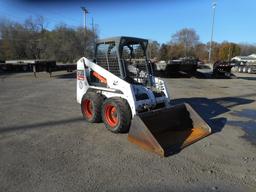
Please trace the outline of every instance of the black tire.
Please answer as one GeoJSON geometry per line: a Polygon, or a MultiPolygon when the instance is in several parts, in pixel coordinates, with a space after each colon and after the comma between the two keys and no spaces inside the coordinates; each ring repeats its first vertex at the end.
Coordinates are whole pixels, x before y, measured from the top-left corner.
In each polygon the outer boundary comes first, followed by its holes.
{"type": "Polygon", "coordinates": [[[27,72],[28,71],[28,67],[29,66],[26,65],[22,66],[22,70],[23,72],[27,72]]]}
{"type": "Polygon", "coordinates": [[[86,120],[87,121],[91,123],[98,123],[102,121],[101,114],[101,110],[104,99],[104,97],[100,94],[92,92],[88,92],[83,96],[81,104],[81,110],[83,115],[86,120]],[[88,103],[89,101],[89,105],[88,103]]]}
{"type": "Polygon", "coordinates": [[[126,100],[125,100],[121,98],[109,98],[104,101],[102,108],[102,119],[107,129],[114,133],[124,133],[128,132],[130,127],[132,115],[131,112],[129,105],[126,100]],[[111,116],[110,114],[111,112],[111,116]]]}

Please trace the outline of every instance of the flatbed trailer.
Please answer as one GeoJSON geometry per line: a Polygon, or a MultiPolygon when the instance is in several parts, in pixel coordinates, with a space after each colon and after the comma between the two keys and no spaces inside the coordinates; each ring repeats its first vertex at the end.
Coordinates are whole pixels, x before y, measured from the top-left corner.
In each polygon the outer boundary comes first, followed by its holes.
{"type": "Polygon", "coordinates": [[[65,71],[71,72],[75,70],[76,70],[76,64],[57,64],[56,61],[52,60],[9,60],[7,61],[2,61],[0,64],[0,70],[6,72],[34,72],[34,73],[36,76],[36,72],[43,72],[43,71],[47,72],[51,75],[52,72],[57,71],[65,71]]]}
{"type": "Polygon", "coordinates": [[[154,70],[156,75],[163,76],[168,76],[172,74],[176,74],[180,72],[183,72],[187,74],[193,75],[196,73],[198,66],[198,60],[191,58],[179,58],[181,59],[174,60],[170,60],[167,62],[161,62],[154,64],[154,70]]]}
{"type": "Polygon", "coordinates": [[[52,60],[8,60],[3,63],[0,64],[0,68],[2,71],[13,72],[33,72],[35,69],[37,72],[44,71],[49,71],[51,67],[52,68],[55,68],[56,66],[56,61],[52,60]]]}
{"type": "Polygon", "coordinates": [[[235,63],[230,61],[216,61],[213,66],[213,74],[212,72],[213,77],[231,77],[232,75],[231,69],[235,66],[235,63]]]}
{"type": "Polygon", "coordinates": [[[246,63],[238,64],[236,67],[236,71],[240,73],[249,73],[251,74],[256,73],[256,62],[253,63],[250,62],[246,63]]]}

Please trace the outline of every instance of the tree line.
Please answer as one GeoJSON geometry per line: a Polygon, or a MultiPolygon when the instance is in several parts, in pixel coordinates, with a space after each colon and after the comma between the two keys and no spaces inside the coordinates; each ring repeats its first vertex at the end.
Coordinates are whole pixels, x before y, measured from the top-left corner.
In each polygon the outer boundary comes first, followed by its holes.
{"type": "MultiPolygon", "coordinates": [[[[0,24],[0,60],[31,59],[43,59],[54,60],[65,63],[70,62],[74,62],[82,56],[92,57],[94,50],[94,44],[97,37],[97,33],[89,29],[85,30],[81,27],[72,28],[64,24],[60,24],[56,26],[51,30],[47,29],[43,17],[32,18],[32,17],[24,21],[24,23],[19,23],[4,19],[1,19],[0,24]]],[[[207,62],[208,58],[210,43],[202,43],[199,36],[194,29],[185,28],[178,31],[171,36],[169,42],[161,45],[156,41],[150,41],[148,52],[150,57],[159,60],[164,60],[177,59],[181,57],[194,57],[206,62],[207,62]]],[[[225,41],[221,43],[213,42],[212,45],[212,61],[223,60],[229,60],[233,57],[239,55],[248,55],[256,52],[256,46],[251,44],[239,44],[225,41]]]]}
{"type": "MultiPolygon", "coordinates": [[[[155,57],[159,60],[164,60],[177,59],[183,57],[192,57],[197,58],[203,61],[208,62],[210,42],[206,43],[200,42],[199,36],[194,29],[185,28],[178,31],[171,36],[171,40],[167,43],[161,45],[154,40],[149,47],[151,53],[151,57],[155,57]]],[[[221,43],[216,42],[212,42],[212,54],[211,58],[212,62],[220,60],[227,61],[233,58],[233,57],[241,55],[246,56],[251,54],[256,53],[256,45],[250,44],[239,44],[231,42],[225,41],[221,43]]]]}
{"type": "Polygon", "coordinates": [[[19,23],[6,20],[0,20],[0,60],[30,59],[41,59],[54,60],[65,63],[70,62],[74,62],[82,56],[87,55],[85,56],[91,57],[93,53],[95,40],[97,37],[96,32],[89,29],[85,31],[82,27],[72,28],[64,24],[60,24],[56,26],[51,30],[47,29],[43,17],[33,18],[31,17],[23,23],[19,23]]]}

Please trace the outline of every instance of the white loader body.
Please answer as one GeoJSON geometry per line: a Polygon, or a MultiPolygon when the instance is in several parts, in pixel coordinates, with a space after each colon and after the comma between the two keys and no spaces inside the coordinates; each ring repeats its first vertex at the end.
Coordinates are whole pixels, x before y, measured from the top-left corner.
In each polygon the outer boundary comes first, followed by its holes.
{"type": "Polygon", "coordinates": [[[93,90],[102,94],[107,98],[116,97],[120,97],[126,100],[130,107],[133,117],[139,112],[148,109],[155,108],[158,103],[164,103],[166,107],[169,107],[170,98],[164,81],[156,77],[152,77],[154,90],[155,89],[160,92],[164,92],[164,95],[160,97],[155,97],[150,87],[146,87],[141,85],[137,85],[131,84],[116,76],[107,70],[93,62],[84,57],[83,57],[77,61],[77,102],[81,104],[81,100],[85,93],[89,90],[93,90]],[[106,79],[107,83],[106,87],[90,85],[88,78],[91,76],[89,75],[92,71],[96,72],[101,76],[106,79]],[[136,96],[142,94],[148,94],[148,99],[136,100],[136,96]]]}

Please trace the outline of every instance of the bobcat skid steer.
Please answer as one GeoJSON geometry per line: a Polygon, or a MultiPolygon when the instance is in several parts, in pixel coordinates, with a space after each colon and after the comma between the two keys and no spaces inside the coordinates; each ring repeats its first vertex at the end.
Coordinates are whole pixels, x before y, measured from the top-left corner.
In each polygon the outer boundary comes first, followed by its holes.
{"type": "Polygon", "coordinates": [[[211,133],[211,129],[191,107],[187,104],[170,106],[170,97],[164,81],[153,76],[152,68],[146,57],[148,40],[144,39],[129,37],[116,37],[97,41],[96,45],[95,56],[93,62],[83,57],[77,63],[77,102],[81,105],[81,109],[84,117],[88,122],[95,123],[103,121],[107,129],[115,133],[120,133],[129,132],[128,137],[129,141],[145,149],[156,153],[162,156],[167,156],[204,137],[211,133]]]}

